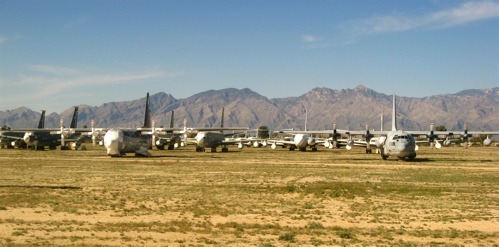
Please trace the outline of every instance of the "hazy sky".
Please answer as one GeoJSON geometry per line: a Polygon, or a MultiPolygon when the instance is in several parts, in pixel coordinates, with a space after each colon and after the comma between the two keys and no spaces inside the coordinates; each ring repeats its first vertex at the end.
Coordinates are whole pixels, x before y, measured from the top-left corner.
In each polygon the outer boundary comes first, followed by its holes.
{"type": "Polygon", "coordinates": [[[397,0],[330,0],[326,1],[262,0],[125,1],[85,0],[60,1],[2,0],[0,6],[0,110],[10,110],[22,106],[37,110],[45,109],[49,112],[60,112],[75,105],[86,104],[97,106],[107,102],[139,99],[147,93],[167,92],[180,99],[209,89],[248,88],[268,98],[277,98],[302,95],[316,86],[336,89],[353,88],[361,84],[382,93],[413,97],[420,97],[457,92],[467,89],[485,89],[499,86],[499,1],[397,0]]]}

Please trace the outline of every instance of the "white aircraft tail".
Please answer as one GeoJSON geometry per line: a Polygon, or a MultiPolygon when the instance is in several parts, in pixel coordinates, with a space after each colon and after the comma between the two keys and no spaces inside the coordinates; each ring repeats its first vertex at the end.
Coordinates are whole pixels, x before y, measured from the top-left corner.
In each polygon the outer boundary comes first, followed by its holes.
{"type": "Polygon", "coordinates": [[[305,116],[305,131],[308,131],[307,125],[308,119],[308,112],[306,109],[305,116]]]}
{"type": "Polygon", "coordinates": [[[396,96],[397,95],[393,94],[393,100],[392,117],[392,130],[390,131],[397,131],[397,127],[396,110],[396,96]]]}
{"type": "Polygon", "coordinates": [[[382,111],[381,116],[381,124],[380,131],[383,131],[384,119],[384,111],[382,111]]]}

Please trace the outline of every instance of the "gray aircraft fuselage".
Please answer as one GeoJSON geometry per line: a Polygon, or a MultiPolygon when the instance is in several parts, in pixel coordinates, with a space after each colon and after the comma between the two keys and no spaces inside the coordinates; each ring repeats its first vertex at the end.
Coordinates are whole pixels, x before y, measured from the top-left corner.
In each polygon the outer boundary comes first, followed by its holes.
{"type": "Polygon", "coordinates": [[[151,142],[151,135],[144,135],[140,133],[142,132],[137,130],[119,129],[111,129],[106,132],[104,139],[104,145],[107,149],[107,153],[109,156],[118,157],[123,155],[126,153],[135,153],[136,156],[150,156],[151,154],[147,151],[151,142]]]}
{"type": "Polygon", "coordinates": [[[383,159],[387,159],[388,156],[395,156],[401,158],[407,158],[413,160],[416,156],[416,144],[415,140],[412,135],[403,131],[395,131],[390,133],[385,140],[385,144],[383,145],[382,156],[383,159]]]}

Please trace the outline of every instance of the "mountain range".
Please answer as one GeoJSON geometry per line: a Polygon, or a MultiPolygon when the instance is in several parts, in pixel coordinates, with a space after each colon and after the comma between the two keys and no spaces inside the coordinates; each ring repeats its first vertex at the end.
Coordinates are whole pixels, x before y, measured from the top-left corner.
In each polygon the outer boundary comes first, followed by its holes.
{"type": "MultiPolygon", "coordinates": [[[[214,127],[220,125],[222,108],[225,108],[225,127],[245,127],[256,128],[266,125],[270,130],[289,129],[305,129],[305,116],[308,115],[307,129],[312,130],[333,129],[333,122],[338,122],[338,129],[365,130],[365,123],[370,123],[370,128],[379,130],[381,125],[380,116],[384,114],[384,130],[391,129],[392,96],[377,92],[361,85],[353,89],[334,90],[327,88],[314,88],[301,96],[270,99],[249,89],[234,89],[210,90],[196,94],[184,99],[176,99],[170,94],[162,92],[150,95],[151,118],[157,121],[157,126],[169,127],[171,111],[175,112],[174,117],[175,127],[183,127],[183,119],[187,119],[189,127],[214,127]]],[[[465,122],[469,122],[469,130],[499,131],[499,87],[489,89],[472,89],[453,94],[436,95],[423,98],[397,97],[397,115],[399,128],[409,130],[428,130],[430,123],[444,126],[449,130],[462,130],[465,122]]],[[[139,127],[143,125],[146,98],[144,93],[144,98],[128,101],[106,103],[100,106],[79,105],[78,127],[89,126],[94,119],[97,127],[139,127]]],[[[0,125],[18,128],[31,128],[36,127],[41,114],[25,107],[20,107],[14,110],[0,111],[0,125]]],[[[59,127],[59,121],[62,117],[68,126],[74,109],[70,108],[60,113],[53,113],[46,115],[45,128],[59,127]]]]}

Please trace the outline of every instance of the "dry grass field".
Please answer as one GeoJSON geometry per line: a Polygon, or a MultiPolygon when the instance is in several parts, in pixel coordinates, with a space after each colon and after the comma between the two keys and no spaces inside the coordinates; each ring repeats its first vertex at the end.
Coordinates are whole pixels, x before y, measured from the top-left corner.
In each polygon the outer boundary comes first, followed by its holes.
{"type": "Polygon", "coordinates": [[[240,151],[234,147],[227,153],[196,153],[192,147],[169,151],[152,150],[153,158],[109,158],[102,147],[91,147],[85,151],[54,151],[0,150],[0,246],[51,245],[100,246],[358,246],[497,246],[499,242],[499,149],[494,147],[450,148],[435,150],[423,146],[414,162],[399,161],[392,158],[383,162],[378,154],[364,154],[362,147],[351,151],[322,149],[316,152],[304,152],[265,148],[247,148],[240,151]]]}

